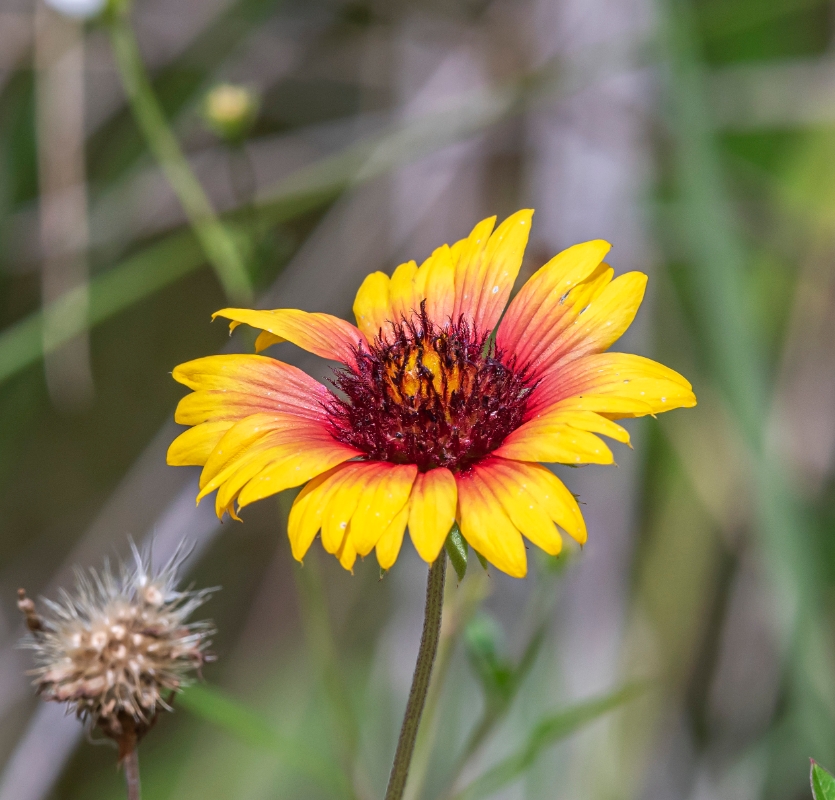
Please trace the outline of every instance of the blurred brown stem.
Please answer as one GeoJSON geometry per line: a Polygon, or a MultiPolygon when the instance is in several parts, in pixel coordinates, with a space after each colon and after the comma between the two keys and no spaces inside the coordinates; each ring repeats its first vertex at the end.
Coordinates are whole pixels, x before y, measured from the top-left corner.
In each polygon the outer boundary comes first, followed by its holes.
{"type": "Polygon", "coordinates": [[[387,790],[384,800],[399,800],[403,797],[416,739],[425,703],[440,636],[444,591],[446,564],[446,553],[443,548],[439,556],[429,569],[427,588],[424,624],[416,666],[387,790]]]}

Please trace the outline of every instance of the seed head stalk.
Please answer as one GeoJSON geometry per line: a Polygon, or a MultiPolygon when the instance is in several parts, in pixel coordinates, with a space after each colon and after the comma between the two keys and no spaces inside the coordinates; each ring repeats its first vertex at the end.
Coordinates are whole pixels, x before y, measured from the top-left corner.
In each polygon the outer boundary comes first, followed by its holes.
{"type": "Polygon", "coordinates": [[[138,751],[135,747],[131,752],[126,755],[123,760],[123,767],[125,775],[127,790],[127,800],[141,800],[141,791],[139,767],[138,756],[138,751]]]}
{"type": "Polygon", "coordinates": [[[388,785],[385,800],[401,800],[403,796],[419,727],[424,708],[440,637],[446,566],[446,552],[442,549],[440,555],[430,567],[428,576],[424,622],[419,651],[410,692],[388,785]]]}

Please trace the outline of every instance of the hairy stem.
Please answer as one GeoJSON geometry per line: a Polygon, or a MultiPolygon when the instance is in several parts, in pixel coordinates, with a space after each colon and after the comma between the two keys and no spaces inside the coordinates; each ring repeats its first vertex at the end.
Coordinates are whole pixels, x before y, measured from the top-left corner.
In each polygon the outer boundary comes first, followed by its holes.
{"type": "Polygon", "coordinates": [[[129,753],[124,756],[122,763],[125,775],[127,790],[127,796],[128,800],[141,800],[140,774],[139,770],[138,751],[135,746],[129,753]]]}
{"type": "Polygon", "coordinates": [[[442,549],[439,556],[429,569],[427,588],[424,624],[417,661],[386,794],[384,800],[402,800],[419,726],[424,707],[440,636],[446,565],[446,552],[442,549]]]}
{"type": "Polygon", "coordinates": [[[230,299],[239,302],[246,302],[252,298],[252,289],[246,267],[234,240],[217,216],[200,183],[191,169],[174,134],[168,124],[147,75],[127,14],[127,9],[113,14],[109,26],[111,42],[120,78],[133,114],[151,151],[181,203],[194,233],[230,299]]]}

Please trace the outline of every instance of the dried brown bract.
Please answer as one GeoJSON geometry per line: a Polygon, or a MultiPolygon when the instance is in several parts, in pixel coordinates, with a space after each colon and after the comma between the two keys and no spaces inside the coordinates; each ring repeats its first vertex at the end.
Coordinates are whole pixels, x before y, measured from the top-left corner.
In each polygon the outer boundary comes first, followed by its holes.
{"type": "Polygon", "coordinates": [[[102,571],[77,572],[74,593],[61,590],[59,602],[42,601],[48,611],[41,616],[23,590],[19,590],[19,605],[31,634],[23,644],[33,650],[38,667],[32,672],[38,693],[46,700],[60,702],[91,728],[97,727],[119,744],[121,757],[131,752],[143,735],[152,727],[160,710],[171,710],[173,695],[187,685],[190,674],[198,671],[211,657],[207,650],[213,630],[211,623],[185,621],[215,590],[177,591],[177,571],[182,559],[182,550],[155,574],[134,545],[132,563],[122,563],[115,574],[107,561],[102,571]]]}

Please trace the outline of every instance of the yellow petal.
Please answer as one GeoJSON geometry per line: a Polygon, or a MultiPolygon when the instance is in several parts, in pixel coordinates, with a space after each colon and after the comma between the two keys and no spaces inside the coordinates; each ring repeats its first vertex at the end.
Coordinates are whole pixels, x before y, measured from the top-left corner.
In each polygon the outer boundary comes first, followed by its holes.
{"type": "Polygon", "coordinates": [[[175,415],[176,422],[190,425],[223,419],[239,420],[254,413],[265,412],[293,413],[309,419],[325,419],[324,405],[329,397],[328,389],[296,367],[271,358],[250,354],[230,354],[200,358],[177,366],[172,373],[175,379],[195,391],[181,400],[175,415]]]}
{"type": "Polygon", "coordinates": [[[169,447],[167,454],[167,464],[174,466],[185,466],[190,465],[203,466],[216,446],[223,436],[235,423],[230,421],[208,422],[196,426],[180,434],[169,447]]]}
{"type": "MultiPolygon", "coordinates": [[[[291,430],[295,421],[287,415],[254,414],[238,422],[226,432],[207,460],[202,471],[200,481],[201,492],[198,496],[198,500],[218,487],[242,460],[250,460],[253,456],[253,447],[264,443],[271,435],[291,430]]],[[[260,446],[256,452],[262,452],[260,446]]]]}
{"type": "Polygon", "coordinates": [[[496,220],[495,215],[478,223],[467,238],[455,243],[450,250],[455,266],[455,301],[453,318],[456,323],[462,315],[471,325],[478,306],[482,281],[481,276],[484,253],[496,220]]]}
{"type": "Polygon", "coordinates": [[[455,519],[457,500],[457,491],[455,478],[447,468],[438,468],[417,475],[412,489],[410,506],[409,525],[410,536],[415,547],[419,554],[426,562],[433,563],[438,556],[455,519]]]}
{"type": "Polygon", "coordinates": [[[358,455],[357,451],[344,445],[333,446],[324,444],[313,446],[306,442],[300,442],[292,454],[284,455],[281,460],[268,467],[251,479],[238,496],[238,504],[240,508],[289,488],[301,485],[312,478],[358,455]]]}
{"type": "Polygon", "coordinates": [[[549,350],[543,360],[551,364],[557,363],[565,354],[570,353],[572,358],[604,351],[620,338],[631,324],[642,302],[646,288],[647,276],[639,272],[631,272],[620,276],[612,281],[601,293],[590,302],[559,345],[549,350]]]}
{"type": "Polygon", "coordinates": [[[386,463],[369,482],[368,490],[364,493],[351,520],[351,535],[355,549],[360,556],[365,556],[374,548],[385,530],[394,518],[406,506],[418,468],[413,465],[396,465],[386,463]]]}
{"type": "Polygon", "coordinates": [[[369,492],[371,482],[378,469],[375,464],[359,463],[348,465],[344,478],[327,497],[322,519],[322,543],[325,550],[330,553],[337,553],[342,546],[350,523],[361,497],[369,492]]]}
{"type": "Polygon", "coordinates": [[[225,308],[215,313],[213,319],[219,316],[232,320],[231,329],[242,323],[267,331],[275,337],[270,342],[289,341],[306,350],[324,358],[354,364],[356,351],[367,346],[365,338],[359,330],[348,322],[328,314],[307,312],[296,309],[258,310],[225,308]]]}
{"type": "Polygon", "coordinates": [[[588,410],[579,410],[557,407],[534,418],[541,424],[549,426],[556,425],[567,425],[573,428],[603,435],[625,444],[629,444],[630,440],[628,431],[605,417],[588,410]]]}
{"type": "Polygon", "coordinates": [[[476,330],[486,333],[491,331],[497,324],[506,305],[523,260],[524,252],[528,241],[533,213],[533,209],[523,209],[507,218],[490,237],[477,278],[476,291],[478,298],[477,306],[471,305],[476,330]]]}
{"type": "Polygon", "coordinates": [[[417,295],[414,280],[418,268],[414,261],[410,261],[398,266],[392,275],[389,286],[390,298],[390,320],[398,323],[402,320],[410,320],[414,314],[419,312],[420,299],[417,295]]]}
{"type": "Polygon", "coordinates": [[[291,550],[294,558],[301,562],[320,528],[323,509],[323,499],[327,492],[327,487],[322,487],[341,467],[337,467],[332,470],[316,477],[306,484],[294,501],[288,518],[288,536],[291,546],[291,550]]]}
{"type": "Polygon", "coordinates": [[[440,328],[448,326],[453,317],[455,302],[455,266],[450,248],[446,244],[435,250],[430,258],[421,266],[416,280],[419,296],[426,299],[427,317],[440,328]]]}
{"type": "Polygon", "coordinates": [[[600,295],[612,281],[613,270],[602,262],[588,277],[560,298],[558,308],[551,307],[547,304],[541,306],[532,319],[525,339],[516,355],[520,362],[526,364],[531,375],[538,377],[550,367],[567,349],[565,342],[572,332],[582,314],[586,313],[592,301],[600,295]]]}
{"type": "Polygon", "coordinates": [[[406,526],[409,515],[409,505],[408,501],[401,511],[395,516],[378,541],[376,547],[376,556],[380,567],[385,570],[391,569],[396,560],[402,545],[406,526]]]}
{"type": "Polygon", "coordinates": [[[652,406],[643,400],[609,395],[584,394],[576,397],[571,397],[549,406],[536,407],[535,417],[547,413],[556,408],[581,411],[592,411],[611,419],[642,416],[655,413],[652,406]]]}
{"type": "Polygon", "coordinates": [[[547,512],[521,482],[516,480],[507,480],[501,470],[496,468],[497,459],[486,459],[474,468],[478,476],[489,488],[500,502],[514,526],[534,544],[550,555],[558,555],[562,548],[562,539],[554,523],[547,512]]]}
{"type": "Polygon", "coordinates": [[[509,305],[497,333],[497,346],[506,353],[515,353],[521,364],[528,364],[531,359],[531,351],[538,346],[551,344],[560,321],[569,309],[566,305],[566,301],[573,290],[581,284],[599,274],[598,268],[612,245],[602,240],[593,240],[568,248],[557,255],[536,272],[524,285],[509,305]]]}
{"type": "Polygon", "coordinates": [[[604,442],[594,434],[574,428],[568,425],[535,419],[525,423],[507,437],[504,443],[492,453],[498,457],[516,460],[534,462],[578,464],[610,464],[614,461],[612,453],[604,442]]]}
{"type": "Polygon", "coordinates": [[[499,500],[479,478],[474,471],[456,475],[459,509],[458,508],[459,524],[463,536],[474,549],[499,569],[513,577],[525,577],[527,570],[527,562],[525,549],[521,534],[511,521],[499,500]]]}
{"type": "Polygon", "coordinates": [[[581,544],[585,543],[587,536],[585,522],[576,499],[555,474],[543,465],[493,458],[491,462],[493,469],[498,472],[507,483],[517,483],[532,495],[555,523],[581,544]]]}
{"type": "Polygon", "coordinates": [[[353,567],[356,560],[357,554],[350,537],[350,530],[347,530],[342,545],[336,554],[342,567],[348,571],[353,572],[353,567]]]}
{"type": "Polygon", "coordinates": [[[285,341],[283,338],[267,331],[261,331],[257,337],[255,343],[255,349],[256,353],[259,353],[271,346],[285,341]]]}
{"type": "Polygon", "coordinates": [[[589,355],[554,368],[543,377],[531,395],[528,406],[528,414],[541,414],[557,408],[570,408],[597,412],[613,418],[654,414],[680,407],[691,407],[697,403],[689,382],[676,372],[654,361],[637,355],[621,353],[603,353],[589,355]]]}
{"type": "Polygon", "coordinates": [[[314,435],[326,432],[321,424],[314,429],[311,423],[288,414],[253,414],[239,421],[227,431],[207,460],[202,471],[200,481],[201,492],[198,500],[218,487],[237,466],[248,461],[273,448],[279,448],[303,435],[314,435]]]}
{"type": "Polygon", "coordinates": [[[198,500],[215,490],[220,490],[215,507],[219,510],[227,508],[240,491],[240,506],[285,489],[299,485],[336,465],[362,454],[358,450],[338,442],[332,438],[326,428],[319,423],[284,414],[261,414],[251,416],[237,423],[225,433],[207,460],[201,475],[198,500]]]}
{"type": "Polygon", "coordinates": [[[391,320],[389,291],[390,277],[379,271],[368,275],[361,285],[357,293],[353,308],[358,328],[371,343],[389,328],[388,324],[391,320]]]}

